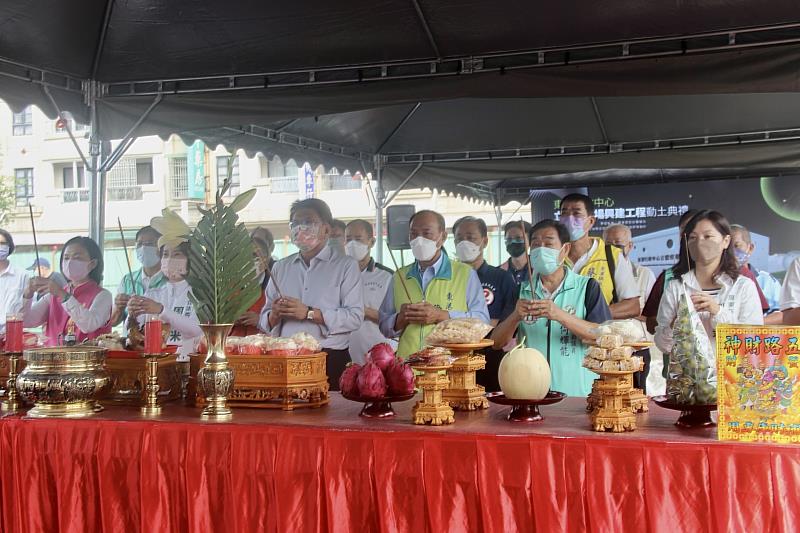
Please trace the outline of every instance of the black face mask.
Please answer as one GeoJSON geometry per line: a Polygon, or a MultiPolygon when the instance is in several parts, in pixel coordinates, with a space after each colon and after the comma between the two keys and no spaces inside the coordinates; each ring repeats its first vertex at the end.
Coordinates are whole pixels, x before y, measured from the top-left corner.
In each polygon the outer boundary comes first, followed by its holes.
{"type": "Polygon", "coordinates": [[[519,240],[514,240],[506,242],[506,250],[512,257],[516,258],[521,256],[525,254],[525,246],[524,241],[519,240]]]}

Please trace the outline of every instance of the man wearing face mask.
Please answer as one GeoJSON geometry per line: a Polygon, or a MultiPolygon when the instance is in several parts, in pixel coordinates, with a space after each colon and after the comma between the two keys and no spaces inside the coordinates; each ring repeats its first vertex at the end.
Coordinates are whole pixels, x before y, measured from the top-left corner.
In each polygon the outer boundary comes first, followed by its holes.
{"type": "Polygon", "coordinates": [[[480,280],[474,270],[465,264],[451,261],[443,249],[447,234],[444,219],[441,214],[428,210],[417,211],[411,218],[409,236],[412,252],[416,260],[414,264],[402,267],[394,275],[380,310],[380,330],[388,337],[400,337],[397,354],[404,359],[421,349],[428,334],[435,324],[451,318],[474,317],[489,323],[490,319],[480,280]]]}
{"type": "MultiPolygon", "coordinates": [[[[634,247],[631,229],[625,225],[621,224],[614,224],[605,228],[603,232],[603,240],[607,243],[620,249],[624,257],[630,260],[630,254],[634,247]]],[[[639,289],[639,298],[640,307],[643,307],[655,283],[655,274],[648,268],[631,261],[634,278],[639,289]]],[[[643,357],[644,365],[643,371],[634,373],[634,387],[642,389],[647,394],[651,361],[651,349],[646,349],[637,352],[637,356],[643,357]]],[[[656,354],[656,361],[659,361],[654,384],[661,394],[661,353],[656,354]]],[[[644,323],[646,319],[642,316],[636,317],[644,323]]],[[[652,342],[652,336],[648,333],[648,341],[652,342]]]]}
{"type": "Polygon", "coordinates": [[[745,226],[731,224],[731,243],[737,263],[740,267],[740,273],[753,281],[756,285],[764,314],[765,314],[765,325],[782,325],[782,318],[779,308],[780,290],[781,284],[767,272],[759,271],[757,275],[748,262],[755,248],[749,231],[745,226]],[[768,292],[770,297],[765,296],[768,292]]]}
{"type": "Polygon", "coordinates": [[[345,240],[346,224],[342,221],[334,218],[331,228],[331,232],[328,243],[334,250],[341,254],[345,254],[345,240]]]}
{"type": "Polygon", "coordinates": [[[133,279],[130,273],[125,274],[118,287],[111,319],[111,325],[115,326],[124,321],[127,316],[126,308],[132,295],[144,295],[149,288],[157,288],[166,284],[166,279],[161,270],[161,254],[157,243],[162,234],[150,226],[144,226],[137,231],[135,239],[135,253],[141,268],[133,272],[133,279]]]}
{"type": "Polygon", "coordinates": [[[29,277],[26,272],[11,265],[9,257],[14,251],[15,245],[11,234],[4,229],[0,229],[0,334],[4,334],[7,314],[19,314],[23,306],[23,293],[29,283],[29,277]]]}
{"type": "MultiPolygon", "coordinates": [[[[489,265],[484,259],[483,253],[488,243],[488,228],[483,220],[470,216],[466,216],[456,221],[453,226],[456,245],[456,254],[460,262],[470,265],[476,272],[481,283],[490,318],[490,323],[495,326],[514,312],[518,297],[519,290],[511,274],[503,269],[489,265]]],[[[499,363],[505,352],[489,348],[483,351],[486,359],[486,368],[477,373],[477,382],[491,392],[500,390],[498,378],[499,363]]]]}
{"type": "Polygon", "coordinates": [[[570,248],[569,233],[564,225],[554,220],[544,220],[533,226],[531,233],[531,251],[530,258],[534,276],[533,284],[524,281],[514,313],[500,323],[491,334],[496,349],[505,346],[516,333],[518,339],[525,338],[526,346],[537,349],[545,356],[551,369],[551,388],[572,396],[588,396],[596,375],[581,366],[586,349],[585,343],[595,340],[596,336],[594,332],[598,324],[610,319],[610,312],[597,281],[592,278],[576,274],[564,264],[570,248]]]}
{"type": "Polygon", "coordinates": [[[349,350],[352,360],[357,363],[363,364],[367,352],[375,345],[381,343],[388,343],[396,348],[396,343],[383,335],[378,327],[379,317],[378,309],[383,301],[390,283],[393,272],[389,269],[378,263],[371,257],[371,250],[375,243],[373,228],[368,221],[361,219],[356,219],[347,224],[345,234],[346,241],[344,253],[358,261],[364,293],[364,320],[360,328],[350,335],[349,350]]]}
{"type": "Polygon", "coordinates": [[[639,292],[630,263],[618,249],[605,243],[601,238],[590,237],[589,232],[596,222],[592,199],[582,194],[569,194],[562,199],[560,205],[560,220],[567,228],[571,241],[569,260],[574,272],[593,278],[599,283],[605,299],[611,310],[613,319],[633,318],[640,315],[639,292]]]}
{"type": "Polygon", "coordinates": [[[358,263],[352,258],[334,251],[328,244],[333,218],[327,203],[315,198],[294,201],[290,209],[291,239],[300,252],[276,262],[266,290],[266,303],[261,313],[259,327],[275,336],[285,337],[302,332],[313,336],[327,353],[327,375],[332,390],[337,390],[340,375],[351,359],[348,350],[349,335],[360,328],[364,315],[363,290],[358,263]]]}
{"type": "Polygon", "coordinates": [[[530,234],[531,226],[527,221],[509,221],[504,227],[504,233],[506,246],[506,250],[510,256],[507,262],[500,265],[501,269],[506,270],[510,272],[515,283],[518,288],[523,282],[528,280],[528,257],[525,252],[525,243],[524,236],[530,234]]]}

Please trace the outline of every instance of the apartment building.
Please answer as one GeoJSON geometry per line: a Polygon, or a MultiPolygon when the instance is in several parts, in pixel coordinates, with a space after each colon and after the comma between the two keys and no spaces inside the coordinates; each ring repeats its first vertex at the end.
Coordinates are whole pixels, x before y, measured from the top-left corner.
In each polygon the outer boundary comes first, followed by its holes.
{"type": "MultiPolygon", "coordinates": [[[[0,176],[13,177],[16,207],[2,224],[14,234],[19,246],[19,254],[27,254],[33,242],[27,205],[32,205],[40,248],[53,256],[63,242],[75,235],[89,233],[89,176],[63,122],[50,119],[33,106],[16,113],[0,101],[0,176]]],[[[131,241],[136,229],[146,224],[165,207],[176,210],[190,225],[200,217],[195,205],[209,201],[228,173],[229,154],[226,148],[206,146],[198,140],[188,147],[178,135],[165,139],[149,135],[136,140],[107,176],[106,247],[110,254],[116,253],[121,245],[117,228],[118,218],[131,241]]],[[[288,238],[288,206],[299,197],[298,168],[303,162],[259,155],[248,157],[240,150],[233,161],[231,197],[246,189],[257,188],[256,198],[240,215],[249,228],[259,225],[269,228],[278,241],[275,255],[280,258],[295,251],[288,238]]],[[[329,203],[335,216],[346,221],[359,217],[374,221],[375,209],[368,176],[345,169],[317,167],[314,172],[314,194],[329,203]]],[[[462,215],[483,216],[491,228],[497,224],[492,206],[437,191],[412,189],[399,194],[394,203],[413,203],[420,209],[434,209],[443,213],[449,226],[462,215]]],[[[69,120],[78,145],[88,158],[88,127],[69,120]]],[[[487,259],[494,265],[506,258],[497,240],[488,250],[487,259]]],[[[124,259],[106,261],[114,271],[106,277],[118,278],[124,268],[124,259]]],[[[519,204],[511,204],[504,209],[508,216],[519,204]]]]}

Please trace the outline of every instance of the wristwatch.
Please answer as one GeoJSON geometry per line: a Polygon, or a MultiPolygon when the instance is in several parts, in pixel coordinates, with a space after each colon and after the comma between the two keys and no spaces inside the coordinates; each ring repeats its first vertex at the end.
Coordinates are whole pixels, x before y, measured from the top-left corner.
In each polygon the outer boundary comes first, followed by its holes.
{"type": "Polygon", "coordinates": [[[306,318],[307,320],[312,321],[314,320],[314,308],[309,306],[308,305],[308,310],[306,318]]]}

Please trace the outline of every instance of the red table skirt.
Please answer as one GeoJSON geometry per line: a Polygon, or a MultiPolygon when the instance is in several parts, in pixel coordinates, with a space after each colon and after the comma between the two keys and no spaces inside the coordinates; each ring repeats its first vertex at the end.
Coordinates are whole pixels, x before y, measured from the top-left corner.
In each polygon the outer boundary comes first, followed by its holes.
{"type": "MultiPolygon", "coordinates": [[[[28,420],[8,417],[0,421],[0,498],[3,530],[39,532],[153,531],[232,532],[269,531],[415,532],[476,531],[510,532],[515,531],[684,531],[797,531],[800,523],[800,449],[786,446],[738,445],[699,439],[672,442],[633,438],[583,438],[535,433],[500,436],[478,432],[425,430],[408,425],[406,430],[373,429],[282,424],[205,424],[188,420],[151,422],[128,416],[126,420],[28,420]]],[[[293,414],[267,413],[273,419],[293,414]]],[[[579,414],[583,403],[573,406],[579,414]]]]}

